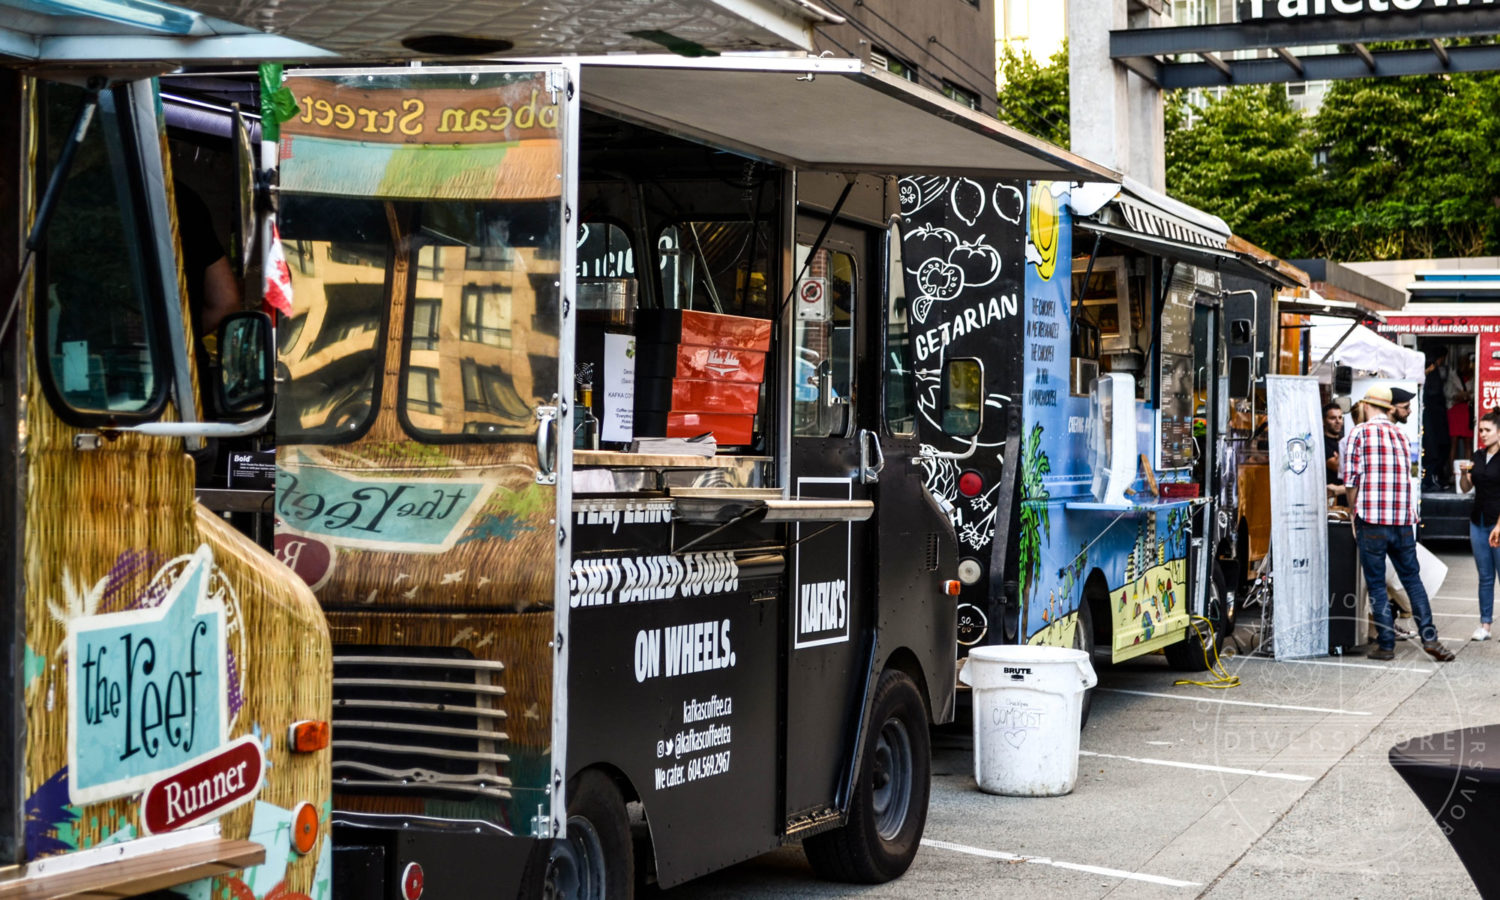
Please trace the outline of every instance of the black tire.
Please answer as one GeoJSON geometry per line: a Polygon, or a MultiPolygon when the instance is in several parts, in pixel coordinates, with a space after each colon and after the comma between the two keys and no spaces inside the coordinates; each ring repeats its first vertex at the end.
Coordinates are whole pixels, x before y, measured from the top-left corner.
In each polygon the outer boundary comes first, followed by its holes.
{"type": "Polygon", "coordinates": [[[1226,633],[1227,613],[1225,606],[1225,589],[1223,576],[1216,565],[1212,568],[1206,604],[1206,617],[1207,623],[1194,619],[1187,635],[1184,639],[1165,648],[1164,652],[1170,666],[1175,670],[1187,672],[1199,672],[1209,670],[1226,633]]]}
{"type": "MultiPolygon", "coordinates": [[[[1091,607],[1088,597],[1084,596],[1080,601],[1073,648],[1089,653],[1090,664],[1093,665],[1093,654],[1095,647],[1095,635],[1091,607]]],[[[1080,730],[1085,727],[1089,718],[1094,688],[1089,688],[1083,693],[1080,730]]]]}
{"type": "Polygon", "coordinates": [[[824,879],[855,883],[882,883],[903,875],[918,850],[927,815],[930,790],[931,758],[929,724],[924,701],[914,681],[902,671],[888,670],[881,675],[874,697],[872,713],[846,825],[810,838],[803,843],[804,852],[816,873],[824,879]]]}
{"type": "Polygon", "coordinates": [[[590,770],[580,774],[569,784],[567,802],[567,839],[557,843],[548,867],[544,897],[548,900],[631,900],[634,894],[634,862],[629,822],[622,796],[613,782],[601,772],[590,770]]]}

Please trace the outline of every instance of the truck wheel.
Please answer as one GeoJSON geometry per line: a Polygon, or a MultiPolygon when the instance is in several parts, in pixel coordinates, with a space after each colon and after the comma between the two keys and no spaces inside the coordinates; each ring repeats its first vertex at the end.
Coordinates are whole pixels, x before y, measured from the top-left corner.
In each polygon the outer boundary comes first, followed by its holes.
{"type": "Polygon", "coordinates": [[[1195,672],[1208,670],[1224,637],[1227,621],[1224,580],[1217,566],[1213,567],[1208,590],[1205,614],[1208,624],[1194,620],[1186,637],[1182,640],[1165,648],[1164,652],[1170,666],[1178,671],[1195,672]]]}
{"type": "MultiPolygon", "coordinates": [[[[1078,617],[1073,644],[1074,649],[1082,650],[1089,655],[1091,666],[1095,642],[1091,606],[1086,596],[1081,598],[1078,613],[1078,617]]],[[[1090,688],[1083,692],[1080,730],[1086,725],[1089,717],[1094,689],[1090,688]]]]}
{"type": "Polygon", "coordinates": [[[549,900],[632,900],[634,889],[634,865],[628,819],[623,799],[613,782],[601,772],[591,770],[578,775],[568,790],[567,839],[556,844],[548,867],[544,897],[549,900]]]}
{"type": "Polygon", "coordinates": [[[930,737],[925,706],[918,688],[910,677],[897,669],[884,671],[877,686],[858,777],[851,798],[847,825],[804,841],[804,852],[817,874],[825,879],[859,883],[883,883],[905,873],[917,851],[925,825],[930,788],[930,737]]]}

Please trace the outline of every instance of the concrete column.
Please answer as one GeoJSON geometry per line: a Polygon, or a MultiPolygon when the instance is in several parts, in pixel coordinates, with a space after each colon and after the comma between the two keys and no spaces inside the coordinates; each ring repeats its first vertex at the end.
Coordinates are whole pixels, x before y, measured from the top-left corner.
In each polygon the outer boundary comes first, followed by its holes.
{"type": "Polygon", "coordinates": [[[1164,17],[1145,8],[1133,9],[1131,0],[1069,0],[1068,28],[1070,64],[1070,123],[1072,149],[1081,155],[1121,171],[1157,190],[1165,190],[1164,151],[1164,116],[1161,92],[1143,79],[1114,62],[1109,55],[1109,31],[1126,28],[1153,27],[1165,24],[1164,17]]]}

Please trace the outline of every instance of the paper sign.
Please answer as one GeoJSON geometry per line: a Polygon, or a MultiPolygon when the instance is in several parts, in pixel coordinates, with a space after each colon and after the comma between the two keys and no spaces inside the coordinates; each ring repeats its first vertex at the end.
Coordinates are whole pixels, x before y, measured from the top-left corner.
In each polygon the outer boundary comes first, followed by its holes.
{"type": "Polygon", "coordinates": [[[200,547],[157,607],[74,619],[69,623],[67,675],[68,689],[69,796],[72,803],[80,805],[139,792],[165,773],[223,745],[227,739],[226,612],[222,604],[207,593],[213,558],[207,545],[200,547]]]}
{"type": "Polygon", "coordinates": [[[635,387],[635,339],[633,335],[606,333],[604,339],[603,416],[601,439],[607,442],[630,442],[633,438],[633,418],[635,387]]]}

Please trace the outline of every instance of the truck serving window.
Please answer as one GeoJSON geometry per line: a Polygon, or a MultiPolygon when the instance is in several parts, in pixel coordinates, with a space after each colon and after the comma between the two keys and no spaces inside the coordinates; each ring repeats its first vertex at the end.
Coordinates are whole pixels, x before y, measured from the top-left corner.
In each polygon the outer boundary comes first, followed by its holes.
{"type": "Polygon", "coordinates": [[[532,440],[535,432],[535,407],[551,402],[558,389],[555,364],[532,365],[532,356],[553,360],[557,355],[560,240],[555,205],[520,202],[428,202],[409,206],[402,220],[411,236],[403,243],[415,256],[414,276],[407,285],[403,351],[404,367],[398,411],[404,427],[415,439],[430,442],[532,440]]]}
{"type": "Polygon", "coordinates": [[[339,443],[355,440],[369,428],[377,411],[383,342],[381,338],[389,288],[390,227],[387,204],[380,201],[314,197],[293,194],[282,196],[280,226],[293,283],[294,312],[279,325],[279,356],[285,379],[276,406],[278,437],[289,443],[339,443]]]}
{"type": "MultiPolygon", "coordinates": [[[[94,119],[68,173],[39,257],[35,312],[36,350],[44,391],[61,419],[79,427],[153,419],[165,405],[168,367],[157,302],[161,292],[153,252],[140,160],[134,150],[130,101],[124,87],[102,91],[94,119]]],[[[50,169],[70,136],[86,92],[70,86],[42,81],[39,101],[43,112],[42,149],[50,169]]]]}
{"type": "Polygon", "coordinates": [[[771,223],[764,221],[689,221],[665,227],[658,238],[663,304],[667,307],[763,318],[773,317],[769,288],[772,282],[769,276],[775,235],[771,223]]]}

